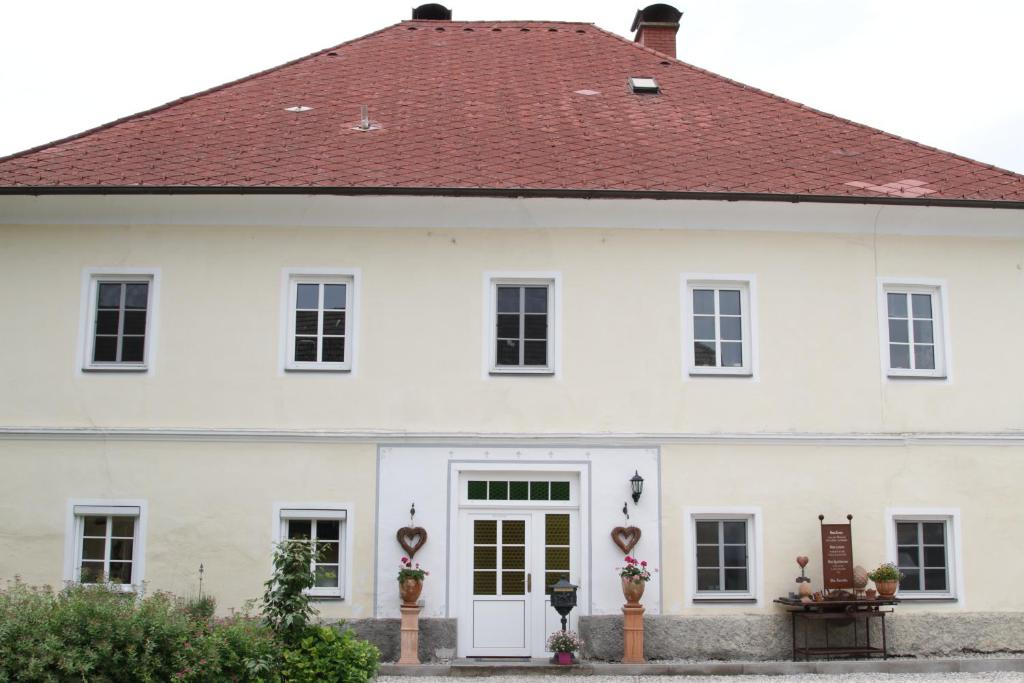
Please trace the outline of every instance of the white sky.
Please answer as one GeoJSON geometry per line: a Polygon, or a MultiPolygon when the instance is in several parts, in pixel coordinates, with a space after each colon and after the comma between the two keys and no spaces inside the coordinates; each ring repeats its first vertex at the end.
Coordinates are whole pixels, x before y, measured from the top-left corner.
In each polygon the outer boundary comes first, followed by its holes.
{"type": "MultiPolygon", "coordinates": [[[[1024,4],[1021,0],[675,0],[683,14],[678,41],[680,59],[825,111],[1024,174],[1024,4]]],[[[178,0],[158,3],[135,0],[10,0],[3,5],[0,38],[0,156],[47,142],[339,43],[410,17],[415,0],[178,0]]],[[[649,2],[518,1],[448,0],[456,19],[539,19],[589,21],[626,36],[635,10],[649,2]]]]}

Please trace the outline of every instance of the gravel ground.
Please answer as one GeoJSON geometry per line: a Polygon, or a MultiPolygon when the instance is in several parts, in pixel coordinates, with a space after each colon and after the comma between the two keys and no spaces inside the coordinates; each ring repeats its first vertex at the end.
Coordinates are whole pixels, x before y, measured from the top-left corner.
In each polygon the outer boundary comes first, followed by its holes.
{"type": "MultiPolygon", "coordinates": [[[[1024,672],[993,672],[987,673],[903,674],[809,674],[770,676],[755,675],[731,676],[525,676],[517,680],[525,680],[531,683],[635,683],[643,679],[652,683],[727,683],[731,680],[740,683],[1024,683],[1024,672]]],[[[458,681],[462,683],[510,683],[518,678],[511,676],[483,677],[475,678],[407,677],[382,676],[377,680],[381,683],[440,683],[444,681],[458,681]]]]}

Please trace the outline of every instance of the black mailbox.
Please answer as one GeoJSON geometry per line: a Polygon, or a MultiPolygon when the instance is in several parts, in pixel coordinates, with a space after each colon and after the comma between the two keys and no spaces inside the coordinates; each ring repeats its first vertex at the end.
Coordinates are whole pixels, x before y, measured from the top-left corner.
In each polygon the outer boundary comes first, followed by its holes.
{"type": "Polygon", "coordinates": [[[567,579],[563,577],[555,584],[551,586],[551,593],[550,604],[561,616],[561,620],[562,630],[565,631],[567,624],[567,616],[577,604],[577,592],[578,586],[570,583],[567,579]]]}

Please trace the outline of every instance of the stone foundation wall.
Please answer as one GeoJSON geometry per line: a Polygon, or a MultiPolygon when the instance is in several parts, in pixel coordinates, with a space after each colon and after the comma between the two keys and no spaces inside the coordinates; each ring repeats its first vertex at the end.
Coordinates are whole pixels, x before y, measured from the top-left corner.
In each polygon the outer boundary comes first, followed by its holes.
{"type": "MultiPolygon", "coordinates": [[[[783,660],[792,657],[792,628],[789,614],[772,615],[698,616],[659,615],[645,617],[645,657],[650,660],[692,659],[697,660],[783,660]]],[[[958,655],[966,652],[999,653],[1024,653],[1024,612],[949,613],[891,614],[886,621],[890,654],[909,657],[958,655]]],[[[585,640],[584,657],[594,660],[617,661],[622,658],[622,616],[581,616],[580,635],[585,640]]],[[[830,645],[852,644],[852,627],[833,622],[829,630],[830,645]]],[[[824,644],[820,626],[812,623],[809,634],[809,645],[819,646],[824,644]]],[[[873,620],[872,645],[881,645],[880,622],[873,620]]],[[[797,635],[798,642],[803,644],[803,632],[801,627],[797,635]]],[[[864,632],[861,626],[860,643],[864,643],[864,632]]]]}
{"type": "MultiPolygon", "coordinates": [[[[352,629],[358,637],[374,643],[381,650],[381,662],[396,662],[400,655],[400,619],[369,619],[345,620],[343,625],[352,629]]],[[[450,649],[453,653],[457,642],[456,619],[432,618],[420,619],[419,654],[421,663],[440,661],[438,650],[450,649]]]]}

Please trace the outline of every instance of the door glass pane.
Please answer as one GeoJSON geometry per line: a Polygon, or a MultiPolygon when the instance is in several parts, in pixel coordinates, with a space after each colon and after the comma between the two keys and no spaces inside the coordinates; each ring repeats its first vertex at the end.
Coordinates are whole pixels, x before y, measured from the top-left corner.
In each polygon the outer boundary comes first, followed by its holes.
{"type": "Polygon", "coordinates": [[[523,571],[506,571],[502,573],[502,595],[525,595],[526,591],[526,573],[523,571]]]}
{"type": "Polygon", "coordinates": [[[475,571],[473,574],[473,595],[497,595],[497,572],[493,571],[475,571]]]}
{"type": "Polygon", "coordinates": [[[552,592],[551,587],[563,578],[569,580],[570,576],[568,571],[553,571],[545,573],[545,594],[550,596],[552,592]]]}
{"type": "Polygon", "coordinates": [[[479,546],[474,547],[474,569],[497,569],[497,547],[479,546]]]}
{"type": "Polygon", "coordinates": [[[525,520],[502,520],[502,545],[525,545],[525,520]]]}
{"type": "Polygon", "coordinates": [[[550,484],[551,501],[570,501],[570,484],[566,481],[555,481],[550,484]]]}
{"type": "Polygon", "coordinates": [[[545,521],[545,539],[546,545],[556,545],[569,546],[570,524],[570,518],[568,514],[547,514],[545,521]]]}
{"type": "Polygon", "coordinates": [[[495,545],[497,542],[497,520],[474,520],[474,544],[484,544],[495,545]]]}
{"type": "Polygon", "coordinates": [[[552,570],[569,570],[569,547],[547,547],[545,553],[546,568],[552,570]]]}
{"type": "Polygon", "coordinates": [[[502,569],[525,569],[525,548],[522,546],[516,546],[502,545],[502,569]]]}

